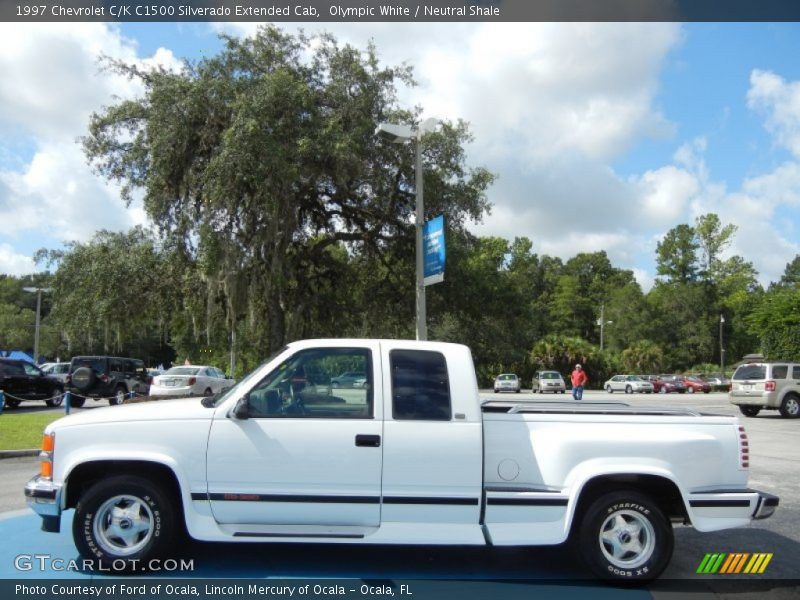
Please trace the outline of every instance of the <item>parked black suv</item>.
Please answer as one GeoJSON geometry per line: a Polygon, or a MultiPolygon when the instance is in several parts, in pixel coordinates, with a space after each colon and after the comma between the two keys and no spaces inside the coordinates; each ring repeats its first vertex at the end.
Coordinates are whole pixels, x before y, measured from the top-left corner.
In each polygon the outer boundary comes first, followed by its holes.
{"type": "Polygon", "coordinates": [[[84,404],[86,396],[96,399],[108,398],[110,406],[122,404],[130,392],[147,393],[149,389],[148,374],[143,361],[137,359],[102,356],[80,356],[72,358],[67,381],[70,391],[74,394],[71,400],[71,406],[80,407],[84,404]]]}
{"type": "Polygon", "coordinates": [[[46,375],[36,366],[26,361],[4,358],[0,358],[0,389],[5,393],[5,403],[10,409],[18,406],[22,400],[45,400],[47,405],[53,407],[59,406],[62,402],[64,389],[63,384],[57,380],[46,375]]]}

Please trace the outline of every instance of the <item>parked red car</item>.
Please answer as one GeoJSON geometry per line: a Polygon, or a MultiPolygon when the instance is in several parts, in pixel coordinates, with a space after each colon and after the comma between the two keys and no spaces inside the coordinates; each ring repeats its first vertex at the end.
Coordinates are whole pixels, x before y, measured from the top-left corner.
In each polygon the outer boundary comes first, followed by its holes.
{"type": "Polygon", "coordinates": [[[657,378],[652,381],[655,393],[684,393],[687,391],[687,387],[684,383],[682,379],[663,379],[657,378]]]}
{"type": "Polygon", "coordinates": [[[686,387],[686,391],[689,393],[699,392],[708,393],[711,391],[711,386],[705,381],[695,376],[683,376],[683,382],[686,387]]]}

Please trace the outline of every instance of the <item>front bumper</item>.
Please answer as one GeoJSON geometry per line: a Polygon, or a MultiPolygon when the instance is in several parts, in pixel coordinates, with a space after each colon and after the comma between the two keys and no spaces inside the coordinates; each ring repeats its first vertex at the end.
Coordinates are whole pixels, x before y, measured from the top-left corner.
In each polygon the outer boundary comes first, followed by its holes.
{"type": "Polygon", "coordinates": [[[28,506],[43,518],[42,530],[50,532],[58,532],[60,528],[60,518],[62,510],[62,486],[54,484],[51,480],[37,476],[27,482],[24,491],[28,506]]]}

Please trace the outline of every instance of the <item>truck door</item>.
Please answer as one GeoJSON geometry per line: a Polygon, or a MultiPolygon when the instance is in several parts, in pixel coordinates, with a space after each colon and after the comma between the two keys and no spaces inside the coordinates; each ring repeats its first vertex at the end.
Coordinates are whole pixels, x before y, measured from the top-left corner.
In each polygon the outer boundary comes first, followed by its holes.
{"type": "Polygon", "coordinates": [[[207,465],[208,495],[214,517],[219,523],[271,525],[283,527],[305,526],[304,533],[311,526],[342,526],[375,527],[379,525],[382,457],[382,405],[374,383],[381,380],[377,342],[360,347],[324,347],[299,350],[261,380],[247,395],[249,417],[244,419],[223,414],[215,416],[209,439],[207,465]],[[332,387],[331,381],[347,371],[360,371],[365,377],[345,386],[332,387]]]}
{"type": "Polygon", "coordinates": [[[480,518],[480,502],[482,494],[482,431],[478,396],[471,356],[466,348],[461,355],[451,348],[447,354],[433,350],[394,348],[381,351],[384,368],[384,395],[387,400],[385,424],[382,524],[405,522],[478,525],[480,518]]]}

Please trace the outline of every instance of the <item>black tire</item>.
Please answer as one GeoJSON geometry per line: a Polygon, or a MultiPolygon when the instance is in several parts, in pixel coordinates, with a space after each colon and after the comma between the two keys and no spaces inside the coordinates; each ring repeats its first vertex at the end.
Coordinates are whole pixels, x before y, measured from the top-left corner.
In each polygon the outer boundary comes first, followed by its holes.
{"type": "Polygon", "coordinates": [[[211,388],[206,388],[203,393],[203,396],[206,397],[213,396],[213,390],[212,392],[211,388]]]}
{"type": "Polygon", "coordinates": [[[627,385],[625,389],[625,393],[628,394],[634,393],[633,392],[632,387],[629,385],[627,385]]]}
{"type": "Polygon", "coordinates": [[[177,524],[178,511],[169,495],[156,483],[137,476],[121,475],[99,481],[85,492],[77,504],[73,521],[73,539],[80,554],[85,558],[95,560],[100,568],[106,568],[113,564],[115,570],[125,571],[146,569],[149,560],[166,555],[180,531],[177,524]],[[123,509],[126,514],[122,516],[111,515],[115,508],[123,509]]]}
{"type": "Polygon", "coordinates": [[[63,401],[63,395],[64,393],[62,389],[57,389],[53,391],[54,397],[46,401],[46,405],[49,407],[58,407],[62,405],[63,401]]]}
{"type": "Polygon", "coordinates": [[[594,501],[585,512],[579,524],[578,540],[581,554],[588,568],[599,578],[620,582],[643,583],[656,579],[668,565],[672,555],[674,543],[672,527],[656,503],[640,492],[620,490],[606,494],[594,501]]]}
{"type": "Polygon", "coordinates": [[[91,388],[96,383],[96,375],[93,369],[89,367],[80,367],[71,374],[71,382],[74,387],[81,391],[85,392],[91,388]]]}
{"type": "Polygon", "coordinates": [[[85,398],[71,397],[70,406],[76,408],[80,408],[84,406],[85,402],[85,398]]]}
{"type": "Polygon", "coordinates": [[[687,393],[691,394],[695,393],[695,389],[693,387],[689,386],[686,390],[687,393]]]}
{"type": "Polygon", "coordinates": [[[741,405],[740,404],[739,409],[742,414],[747,417],[756,417],[760,412],[761,408],[757,406],[741,405]]]}
{"type": "Polygon", "coordinates": [[[109,406],[115,406],[120,405],[124,403],[128,393],[127,389],[122,385],[118,385],[115,389],[114,395],[109,398],[109,406]]]}
{"type": "Polygon", "coordinates": [[[781,404],[779,411],[782,417],[787,418],[798,418],[800,415],[800,398],[794,394],[790,393],[785,396],[781,404]]]}
{"type": "Polygon", "coordinates": [[[607,393],[611,394],[613,393],[613,389],[611,385],[607,385],[606,388],[607,393]]]}
{"type": "Polygon", "coordinates": [[[12,409],[16,408],[20,405],[20,401],[19,400],[11,399],[6,398],[5,403],[5,407],[8,408],[12,409]]]}
{"type": "Polygon", "coordinates": [[[667,392],[667,390],[665,386],[663,386],[659,389],[659,393],[662,394],[666,394],[667,392]]]}

